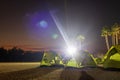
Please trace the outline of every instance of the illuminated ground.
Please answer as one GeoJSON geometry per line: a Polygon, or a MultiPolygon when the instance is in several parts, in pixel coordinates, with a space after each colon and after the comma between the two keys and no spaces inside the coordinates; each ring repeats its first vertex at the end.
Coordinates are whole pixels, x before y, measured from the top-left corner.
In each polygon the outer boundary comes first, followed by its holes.
{"type": "Polygon", "coordinates": [[[15,63],[0,63],[0,73],[7,72],[16,71],[28,69],[33,68],[35,68],[41,64],[38,62],[30,62],[22,63],[16,62],[18,63],[13,62],[15,63]]]}
{"type": "MultiPolygon", "coordinates": [[[[81,69],[69,68],[63,68],[47,67],[40,67],[42,68],[38,67],[37,68],[33,67],[35,68],[25,70],[10,72],[8,72],[0,73],[0,80],[119,80],[120,78],[120,72],[118,71],[107,71],[100,68],[85,68],[81,69]]],[[[32,64],[31,65],[32,67],[32,64]]]]}

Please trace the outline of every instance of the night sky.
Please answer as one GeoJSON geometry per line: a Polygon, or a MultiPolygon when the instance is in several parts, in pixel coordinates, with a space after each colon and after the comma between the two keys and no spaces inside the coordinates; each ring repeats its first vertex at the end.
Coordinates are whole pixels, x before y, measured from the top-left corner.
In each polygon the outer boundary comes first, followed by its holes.
{"type": "Polygon", "coordinates": [[[25,49],[29,49],[50,48],[60,48],[65,46],[65,42],[56,25],[51,15],[51,11],[57,19],[62,28],[68,36],[68,37],[72,39],[79,35],[83,35],[85,38],[84,44],[85,48],[94,52],[95,51],[102,52],[100,51],[106,50],[104,38],[100,37],[102,27],[106,25],[111,26],[115,23],[120,23],[120,8],[118,0],[91,0],[65,0],[16,0],[1,0],[0,3],[0,46],[8,47],[17,46],[25,49]]]}

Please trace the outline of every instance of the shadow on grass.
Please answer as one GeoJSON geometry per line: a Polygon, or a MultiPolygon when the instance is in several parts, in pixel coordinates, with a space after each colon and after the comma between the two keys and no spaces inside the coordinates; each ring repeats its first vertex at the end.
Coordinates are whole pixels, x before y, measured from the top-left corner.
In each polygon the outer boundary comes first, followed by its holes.
{"type": "Polygon", "coordinates": [[[114,68],[110,67],[106,68],[102,67],[97,67],[97,68],[102,70],[105,71],[115,71],[120,72],[120,68],[114,68]]]}
{"type": "Polygon", "coordinates": [[[53,64],[49,66],[47,65],[41,65],[40,68],[50,68],[48,67],[53,68],[64,68],[64,65],[58,64],[53,64]]]}
{"type": "Polygon", "coordinates": [[[50,73],[57,69],[58,68],[53,68],[46,66],[47,67],[43,66],[45,67],[39,67],[31,69],[18,71],[10,72],[4,73],[0,73],[0,80],[29,80],[30,79],[31,80],[35,78],[41,77],[50,73]]]}
{"type": "Polygon", "coordinates": [[[120,72],[120,68],[103,68],[103,70],[108,71],[115,71],[120,72]]]}
{"type": "Polygon", "coordinates": [[[64,68],[64,69],[61,74],[60,76],[60,80],[95,80],[93,77],[88,74],[86,74],[88,73],[84,70],[88,68],[79,68],[71,67],[68,67],[64,68]]]}
{"type": "Polygon", "coordinates": [[[86,73],[88,72],[82,71],[81,72],[81,77],[77,80],[95,80],[93,77],[88,74],[86,73]]]}

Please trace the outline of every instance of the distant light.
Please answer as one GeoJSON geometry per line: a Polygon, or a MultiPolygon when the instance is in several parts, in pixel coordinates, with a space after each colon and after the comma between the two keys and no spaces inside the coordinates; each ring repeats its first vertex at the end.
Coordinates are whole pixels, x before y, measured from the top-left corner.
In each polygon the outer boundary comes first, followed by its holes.
{"type": "Polygon", "coordinates": [[[77,52],[77,48],[73,46],[69,46],[67,49],[68,54],[71,55],[72,55],[77,52]]]}
{"type": "Polygon", "coordinates": [[[53,34],[52,37],[53,39],[57,39],[58,37],[58,35],[57,34],[53,34]]]}
{"type": "Polygon", "coordinates": [[[40,21],[39,25],[41,26],[39,27],[45,28],[49,25],[48,24],[45,20],[41,20],[43,21],[40,21]]]}

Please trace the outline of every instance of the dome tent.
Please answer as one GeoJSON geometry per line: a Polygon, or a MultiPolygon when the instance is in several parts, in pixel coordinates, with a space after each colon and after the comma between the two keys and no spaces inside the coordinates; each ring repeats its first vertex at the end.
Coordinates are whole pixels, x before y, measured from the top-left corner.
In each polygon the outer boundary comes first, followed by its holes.
{"type": "Polygon", "coordinates": [[[41,64],[42,65],[47,65],[56,64],[60,64],[61,57],[60,56],[57,52],[53,51],[46,51],[46,53],[45,51],[42,59],[41,64]]]}
{"type": "Polygon", "coordinates": [[[120,68],[120,45],[115,45],[117,46],[112,46],[108,51],[104,57],[103,67],[106,68],[120,68]]]}
{"type": "MultiPolygon", "coordinates": [[[[78,68],[83,67],[96,67],[96,63],[94,57],[92,56],[93,55],[88,52],[83,50],[78,51],[76,54],[74,54],[73,58],[69,59],[66,65],[64,66],[73,67],[80,67],[78,68]]],[[[60,64],[65,64],[63,63],[64,61],[62,60],[65,60],[60,57],[62,56],[53,51],[47,51],[49,52],[44,52],[43,59],[42,57],[41,65],[45,65],[60,64]]]]}
{"type": "Polygon", "coordinates": [[[80,66],[87,67],[96,67],[97,65],[95,60],[93,56],[93,55],[86,51],[82,50],[81,49],[75,57],[74,55],[77,65],[78,63],[79,68],[80,66]]]}

